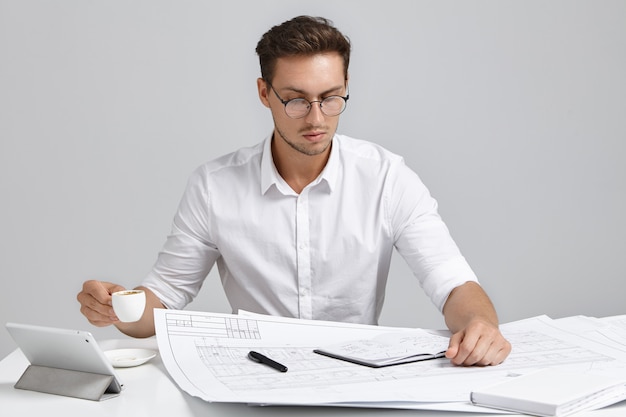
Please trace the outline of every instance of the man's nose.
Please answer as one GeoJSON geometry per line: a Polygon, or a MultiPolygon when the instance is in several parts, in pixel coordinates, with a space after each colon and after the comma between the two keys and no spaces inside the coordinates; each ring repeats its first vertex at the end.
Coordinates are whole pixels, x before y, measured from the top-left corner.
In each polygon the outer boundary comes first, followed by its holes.
{"type": "Polygon", "coordinates": [[[305,118],[307,122],[319,121],[323,120],[325,116],[321,109],[321,101],[315,101],[311,102],[311,107],[309,112],[306,116],[305,118]]]}

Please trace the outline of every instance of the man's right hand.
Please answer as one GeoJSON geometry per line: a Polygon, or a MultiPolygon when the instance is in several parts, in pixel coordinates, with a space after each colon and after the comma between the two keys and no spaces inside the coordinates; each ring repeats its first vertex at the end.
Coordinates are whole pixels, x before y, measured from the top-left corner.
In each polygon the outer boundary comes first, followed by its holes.
{"type": "Polygon", "coordinates": [[[108,326],[119,322],[112,307],[112,299],[111,295],[113,292],[125,290],[125,288],[119,285],[107,282],[92,280],[84,282],[82,290],[77,296],[77,301],[81,304],[80,311],[92,325],[100,327],[108,326]]]}
{"type": "Polygon", "coordinates": [[[113,310],[111,293],[127,289],[117,284],[93,280],[84,282],[82,291],[78,293],[77,299],[81,305],[80,311],[88,320],[93,325],[100,327],[108,326],[113,324],[122,332],[130,336],[143,338],[155,335],[154,315],[152,311],[156,308],[165,308],[157,296],[149,289],[141,286],[136,288],[145,290],[146,298],[146,306],[142,318],[136,322],[126,323],[120,322],[113,310]]]}

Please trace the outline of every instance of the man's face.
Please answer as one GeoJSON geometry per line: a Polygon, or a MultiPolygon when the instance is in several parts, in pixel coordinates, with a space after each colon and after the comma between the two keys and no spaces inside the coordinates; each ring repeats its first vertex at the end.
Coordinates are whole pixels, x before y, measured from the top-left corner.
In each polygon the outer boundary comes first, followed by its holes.
{"type": "MultiPolygon", "coordinates": [[[[346,83],[344,77],[343,61],[339,54],[335,53],[302,56],[279,58],[276,64],[274,77],[272,85],[280,97],[285,101],[297,98],[304,98],[310,101],[322,100],[331,95],[346,96],[346,83]]],[[[274,138],[279,148],[287,145],[290,151],[311,156],[323,154],[328,150],[338,125],[339,116],[327,116],[323,114],[318,103],[313,103],[310,112],[304,117],[297,119],[293,119],[286,115],[284,105],[265,82],[259,78],[258,85],[260,100],[271,110],[275,126],[275,133],[274,138]]]]}

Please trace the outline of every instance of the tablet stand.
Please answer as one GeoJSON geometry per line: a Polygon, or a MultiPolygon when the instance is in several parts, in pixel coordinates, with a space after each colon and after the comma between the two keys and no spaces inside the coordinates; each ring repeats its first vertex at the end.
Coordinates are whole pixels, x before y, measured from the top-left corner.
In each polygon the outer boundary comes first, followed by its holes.
{"type": "Polygon", "coordinates": [[[65,396],[97,401],[110,398],[119,394],[119,392],[110,392],[109,390],[115,382],[114,376],[40,366],[33,365],[29,365],[15,385],[15,388],[65,396]]]}

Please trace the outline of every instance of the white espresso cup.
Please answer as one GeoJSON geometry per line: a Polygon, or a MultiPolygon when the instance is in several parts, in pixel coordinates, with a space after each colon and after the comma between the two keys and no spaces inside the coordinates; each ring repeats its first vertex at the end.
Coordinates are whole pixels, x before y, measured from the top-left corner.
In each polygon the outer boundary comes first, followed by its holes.
{"type": "Polygon", "coordinates": [[[112,294],[112,304],[115,314],[121,322],[133,322],[137,321],[142,317],[145,307],[146,301],[145,292],[142,290],[122,290],[124,291],[119,291],[112,294]]]}

